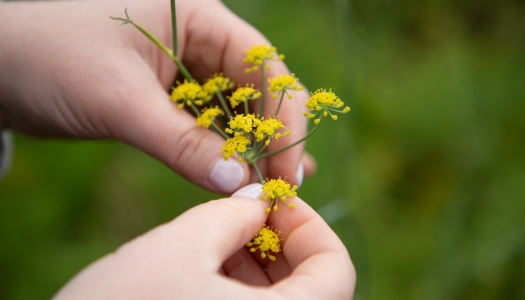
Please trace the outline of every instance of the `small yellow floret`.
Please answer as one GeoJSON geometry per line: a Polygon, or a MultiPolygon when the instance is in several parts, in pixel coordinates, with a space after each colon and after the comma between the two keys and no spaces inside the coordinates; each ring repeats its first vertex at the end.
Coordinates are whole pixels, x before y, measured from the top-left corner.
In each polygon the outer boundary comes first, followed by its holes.
{"type": "Polygon", "coordinates": [[[172,92],[170,96],[170,99],[175,102],[180,102],[178,106],[179,108],[183,108],[184,104],[191,105],[193,101],[196,104],[201,105],[203,104],[201,99],[205,97],[205,93],[200,85],[196,81],[192,81],[184,80],[183,84],[179,82],[178,83],[177,87],[173,88],[172,92]]]}
{"type": "MultiPolygon", "coordinates": [[[[338,96],[334,94],[331,90],[327,91],[324,89],[319,89],[313,93],[311,93],[311,97],[307,100],[306,107],[315,113],[305,113],[304,115],[309,118],[314,118],[322,110],[322,116],[326,117],[330,114],[334,121],[338,119],[337,115],[333,115],[333,113],[346,113],[350,111],[350,107],[347,107],[342,110],[340,109],[344,106],[344,102],[340,100],[338,96]]],[[[320,118],[314,121],[315,124],[319,124],[320,118]]]]}
{"type": "MultiPolygon", "coordinates": [[[[262,187],[263,193],[261,197],[262,200],[266,200],[271,199],[270,208],[273,207],[276,212],[277,209],[277,200],[280,199],[289,207],[294,204],[287,204],[287,197],[293,197],[297,196],[297,185],[292,186],[291,188],[290,184],[280,178],[276,179],[267,180],[262,187]]],[[[269,213],[269,209],[266,209],[266,212],[269,213]]]]}
{"type": "Polygon", "coordinates": [[[225,161],[228,161],[230,157],[237,153],[241,154],[247,151],[247,146],[251,144],[250,140],[241,134],[240,136],[236,136],[227,140],[223,147],[222,152],[225,161]]]}
{"type": "MultiPolygon", "coordinates": [[[[267,89],[271,92],[276,92],[278,93],[272,95],[272,98],[275,98],[279,92],[284,92],[287,90],[293,90],[298,91],[303,89],[304,87],[297,84],[297,79],[294,74],[290,74],[292,75],[280,75],[273,78],[269,78],[268,80],[270,84],[269,88],[267,89]]],[[[291,95],[289,93],[287,98],[291,99],[291,95]]]]}
{"type": "Polygon", "coordinates": [[[239,130],[245,133],[250,132],[252,132],[253,128],[258,126],[261,122],[255,115],[251,114],[246,115],[242,114],[239,114],[234,117],[230,119],[228,123],[230,128],[231,129],[226,132],[230,133],[234,131],[238,131],[239,130]]]}
{"type": "Polygon", "coordinates": [[[278,138],[276,135],[276,131],[282,128],[285,128],[282,123],[282,122],[274,118],[269,118],[265,119],[262,119],[262,120],[257,126],[255,130],[254,135],[256,139],[258,142],[265,138],[266,137],[273,137],[275,136],[277,140],[278,138]]]}
{"type": "Polygon", "coordinates": [[[205,92],[209,99],[211,99],[216,92],[218,91],[222,92],[233,88],[234,84],[229,78],[223,76],[223,74],[216,74],[206,81],[206,82],[202,87],[203,91],[205,92]]]}
{"type": "Polygon", "coordinates": [[[224,115],[224,112],[216,106],[217,107],[206,108],[202,110],[202,114],[197,118],[197,126],[199,126],[209,128],[214,120],[218,115],[224,115]]]}
{"type": "MultiPolygon", "coordinates": [[[[258,66],[263,64],[265,60],[272,59],[276,56],[277,48],[266,45],[256,45],[246,51],[246,55],[242,62],[249,64],[254,64],[254,66],[250,68],[245,69],[245,73],[250,73],[256,71],[258,68],[258,66]]],[[[283,61],[284,55],[280,55],[276,58],[283,61]]],[[[267,65],[266,68],[269,69],[269,65],[267,65]]]]}
{"type": "Polygon", "coordinates": [[[262,93],[259,91],[253,88],[253,85],[249,86],[244,87],[239,87],[232,95],[228,97],[230,101],[231,107],[234,108],[240,104],[249,100],[253,100],[261,97],[262,93]]]}
{"type": "Polygon", "coordinates": [[[264,224],[262,228],[259,232],[255,238],[246,245],[249,247],[256,245],[259,246],[250,248],[250,252],[254,252],[259,249],[261,253],[261,258],[265,259],[268,255],[269,260],[275,261],[276,257],[270,254],[269,251],[274,252],[272,253],[277,253],[281,251],[281,247],[280,243],[281,241],[279,237],[281,231],[275,231],[271,228],[265,225],[264,224]]]}

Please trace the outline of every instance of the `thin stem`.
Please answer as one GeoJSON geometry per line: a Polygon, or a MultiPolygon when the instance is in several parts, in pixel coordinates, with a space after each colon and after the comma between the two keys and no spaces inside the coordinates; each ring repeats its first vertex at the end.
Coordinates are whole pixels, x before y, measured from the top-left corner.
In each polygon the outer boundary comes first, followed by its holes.
{"type": "Polygon", "coordinates": [[[255,160],[261,159],[275,154],[279,153],[288,149],[302,142],[310,137],[319,127],[320,123],[316,125],[306,136],[292,144],[287,146],[270,152],[264,153],[260,155],[255,157],[255,160]]]}
{"type": "Polygon", "coordinates": [[[226,139],[226,140],[230,138],[220,127],[217,126],[215,122],[213,122],[211,123],[213,127],[220,135],[226,139]]]}
{"type": "Polygon", "coordinates": [[[246,101],[244,101],[245,114],[248,115],[249,113],[248,102],[247,98],[246,101]]]}
{"type": "Polygon", "coordinates": [[[228,119],[232,118],[232,114],[227,104],[227,103],[219,89],[216,92],[217,97],[219,98],[220,102],[228,117],[228,119]]]}
{"type": "Polygon", "coordinates": [[[172,40],[173,50],[173,56],[177,57],[178,51],[177,29],[176,14],[176,7],[175,0],[170,0],[171,6],[171,14],[172,30],[172,34],[173,42],[172,40]]]}
{"type": "Polygon", "coordinates": [[[261,90],[260,107],[259,113],[262,117],[264,115],[264,111],[265,93],[265,84],[266,80],[265,75],[265,63],[263,59],[263,62],[261,66],[261,75],[262,77],[261,90]]]}
{"type": "Polygon", "coordinates": [[[259,178],[261,184],[264,184],[264,179],[261,173],[259,168],[258,167],[256,162],[255,161],[252,165],[256,172],[259,178]]]}
{"type": "Polygon", "coordinates": [[[197,117],[201,115],[201,113],[196,107],[192,102],[190,106],[197,116],[197,117]]]}
{"type": "Polygon", "coordinates": [[[276,118],[280,110],[283,100],[285,92],[283,89],[281,92],[281,98],[280,98],[278,106],[274,116],[274,118],[276,118]]]}
{"type": "Polygon", "coordinates": [[[256,151],[256,157],[262,153],[267,147],[265,143],[260,144],[263,145],[261,148],[256,151]]]}

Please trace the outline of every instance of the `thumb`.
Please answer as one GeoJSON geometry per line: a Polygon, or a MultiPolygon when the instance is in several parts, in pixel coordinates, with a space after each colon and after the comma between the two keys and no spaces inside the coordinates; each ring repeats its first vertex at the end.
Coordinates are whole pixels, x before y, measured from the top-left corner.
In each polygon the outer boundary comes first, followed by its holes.
{"type": "Polygon", "coordinates": [[[118,113],[108,116],[112,124],[111,129],[115,128],[114,134],[116,138],[140,149],[161,161],[180,175],[193,183],[213,192],[223,194],[230,194],[242,186],[247,185],[249,178],[249,170],[246,163],[240,163],[234,158],[224,162],[221,151],[225,141],[218,135],[205,127],[196,127],[196,118],[186,111],[177,107],[169,98],[163,87],[154,79],[155,83],[146,84],[138,82],[128,96],[134,101],[126,101],[125,107],[117,108],[118,113]],[[116,114],[121,118],[114,118],[116,114]]]}

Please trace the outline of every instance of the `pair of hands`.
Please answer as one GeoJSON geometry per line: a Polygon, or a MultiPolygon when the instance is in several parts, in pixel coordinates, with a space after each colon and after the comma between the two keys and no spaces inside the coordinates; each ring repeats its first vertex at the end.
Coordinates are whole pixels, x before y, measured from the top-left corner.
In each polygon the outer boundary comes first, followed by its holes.
{"type": "MultiPolygon", "coordinates": [[[[256,179],[246,164],[231,160],[225,163],[219,153],[224,140],[208,130],[196,127],[192,116],[169,101],[167,93],[178,71],[171,61],[131,25],[121,26],[107,16],[121,16],[126,6],[131,18],[152,32],[166,45],[171,45],[170,9],[167,1],[118,1],[21,2],[0,4],[0,41],[0,128],[7,127],[35,136],[83,138],[87,139],[114,138],[134,146],[155,157],[190,181],[213,192],[228,194],[256,179]]],[[[252,238],[265,221],[264,202],[235,197],[198,206],[166,225],[162,226],[124,246],[116,253],[101,260],[83,272],[67,286],[59,296],[74,290],[77,295],[94,292],[109,293],[125,293],[166,296],[176,294],[205,297],[205,293],[263,293],[278,292],[284,295],[302,295],[311,297],[320,291],[350,297],[355,279],[354,271],[345,249],[327,225],[305,204],[297,200],[297,207],[292,213],[281,210],[279,214],[291,214],[267,221],[281,230],[286,240],[283,255],[263,273],[259,264],[241,245],[252,238]],[[267,285],[285,277],[293,271],[293,275],[273,286],[272,290],[262,290],[237,283],[217,274],[217,270],[252,285],[267,285]],[[93,291],[86,290],[92,283],[99,286],[93,291]]],[[[242,60],[245,50],[256,44],[270,44],[259,32],[234,15],[217,0],[177,0],[179,55],[194,76],[200,80],[221,71],[240,85],[261,82],[259,74],[245,74],[242,60]]],[[[260,162],[264,177],[286,177],[291,184],[301,184],[303,173],[313,173],[314,162],[304,156],[302,146],[297,146],[260,162]]],[[[306,120],[302,115],[308,92],[296,92],[293,100],[284,102],[279,116],[292,133],[289,137],[271,142],[269,150],[283,147],[301,138],[306,130],[306,120]]],[[[268,76],[290,72],[282,62],[273,62],[268,76]]],[[[268,98],[264,115],[274,112],[278,102],[268,98]]]]}

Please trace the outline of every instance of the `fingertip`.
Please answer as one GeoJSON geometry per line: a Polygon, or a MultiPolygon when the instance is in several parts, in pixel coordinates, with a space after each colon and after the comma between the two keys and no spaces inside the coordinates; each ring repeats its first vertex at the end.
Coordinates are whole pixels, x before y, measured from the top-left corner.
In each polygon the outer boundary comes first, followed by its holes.
{"type": "Polygon", "coordinates": [[[249,179],[249,169],[245,163],[241,163],[234,159],[226,161],[221,158],[216,160],[211,168],[207,177],[209,182],[212,187],[216,189],[219,193],[226,194],[230,194],[237,190],[241,187],[247,184],[249,179]]]}

